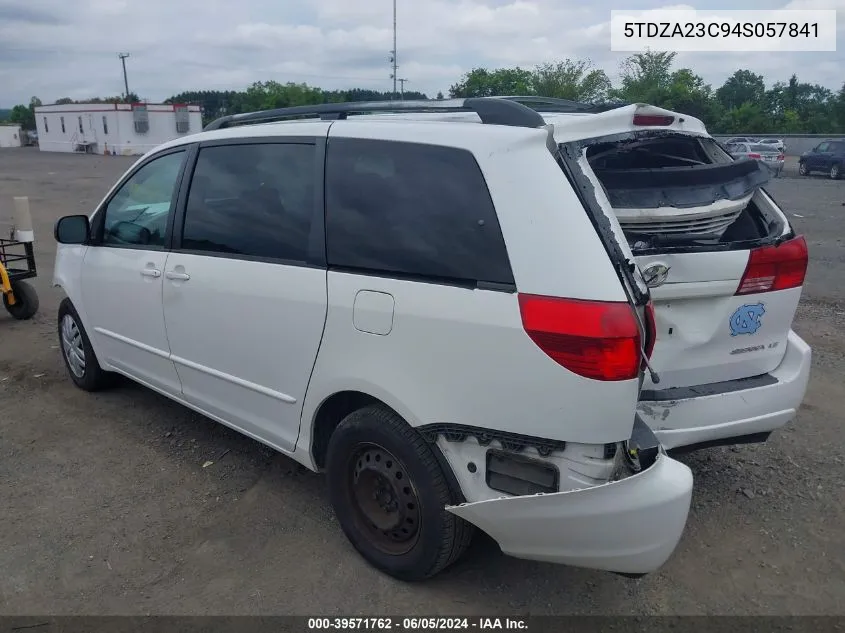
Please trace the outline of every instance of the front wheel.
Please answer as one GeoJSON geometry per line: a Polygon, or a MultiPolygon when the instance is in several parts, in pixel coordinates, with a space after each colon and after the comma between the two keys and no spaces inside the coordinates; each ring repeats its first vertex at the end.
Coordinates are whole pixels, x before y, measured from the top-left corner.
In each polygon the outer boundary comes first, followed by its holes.
{"type": "Polygon", "coordinates": [[[331,435],[327,455],[327,483],[332,504],[342,529],[355,548],[372,565],[390,575],[403,580],[419,580],[433,576],[454,562],[469,547],[474,527],[446,510],[444,506],[459,503],[456,493],[451,487],[432,449],[421,436],[393,411],[381,405],[371,405],[349,414],[331,435]]]}
{"type": "Polygon", "coordinates": [[[17,281],[10,284],[15,300],[15,304],[10,304],[7,294],[3,294],[3,301],[6,309],[13,318],[20,320],[27,320],[33,317],[37,311],[39,306],[39,299],[35,290],[31,285],[24,281],[17,281]]]}
{"type": "Polygon", "coordinates": [[[838,180],[841,175],[841,165],[837,164],[832,165],[829,173],[829,177],[833,180],[838,180]]]}
{"type": "Polygon", "coordinates": [[[805,163],[804,162],[800,162],[798,171],[801,176],[807,176],[809,172],[805,163]]]}
{"type": "Polygon", "coordinates": [[[110,386],[114,383],[115,375],[102,369],[99,364],[95,355],[89,339],[76,310],[70,300],[66,297],[59,306],[58,319],[58,330],[60,346],[64,362],[71,379],[77,387],[86,391],[97,391],[110,386]]]}

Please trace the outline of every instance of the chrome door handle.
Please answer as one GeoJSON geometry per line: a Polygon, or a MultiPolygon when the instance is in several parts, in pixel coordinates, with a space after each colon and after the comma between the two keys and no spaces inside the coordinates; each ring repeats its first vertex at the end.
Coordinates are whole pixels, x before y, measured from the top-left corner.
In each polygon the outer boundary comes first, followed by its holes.
{"type": "Polygon", "coordinates": [[[141,275],[147,277],[158,278],[162,275],[160,270],[150,268],[146,268],[140,271],[141,275]]]}
{"type": "Polygon", "coordinates": [[[190,275],[186,273],[177,272],[173,271],[169,271],[164,274],[168,279],[175,280],[186,281],[190,279],[190,275]]]}

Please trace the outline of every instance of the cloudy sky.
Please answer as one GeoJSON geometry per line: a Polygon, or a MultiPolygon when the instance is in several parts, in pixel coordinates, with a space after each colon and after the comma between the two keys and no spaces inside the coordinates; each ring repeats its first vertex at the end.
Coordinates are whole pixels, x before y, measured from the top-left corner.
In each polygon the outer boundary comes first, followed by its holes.
{"type": "MultiPolygon", "coordinates": [[[[0,0],[0,108],[28,101],[35,94],[46,103],[65,96],[77,99],[123,93],[123,83],[118,51],[132,54],[127,63],[130,90],[153,102],[185,90],[214,89],[242,89],[256,80],[298,81],[326,88],[361,87],[390,90],[388,52],[392,47],[392,0],[47,0],[0,0]]],[[[398,0],[399,77],[409,78],[406,88],[433,94],[447,88],[471,67],[529,66],[564,58],[589,58],[615,80],[622,54],[610,52],[610,9],[649,9],[677,6],[663,0],[593,0],[585,3],[562,0],[398,0]]],[[[691,67],[716,87],[737,68],[748,68],[764,75],[769,85],[796,72],[800,79],[838,89],[845,80],[845,0],[697,0],[696,9],[726,8],[741,9],[838,9],[837,53],[691,53],[679,55],[677,64],[691,67]]]]}

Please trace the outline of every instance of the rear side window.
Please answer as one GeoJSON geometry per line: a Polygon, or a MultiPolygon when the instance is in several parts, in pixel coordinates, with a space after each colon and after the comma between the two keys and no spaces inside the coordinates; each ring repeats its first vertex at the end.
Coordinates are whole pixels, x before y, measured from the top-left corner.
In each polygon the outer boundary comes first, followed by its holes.
{"type": "Polygon", "coordinates": [[[483,176],[472,154],[465,150],[422,144],[354,139],[331,139],[329,145],[326,166],[326,228],[328,265],[332,266],[437,279],[510,284],[514,282],[498,219],[483,176]]]}
{"type": "Polygon", "coordinates": [[[845,143],[841,142],[834,142],[830,144],[829,151],[836,153],[841,153],[845,152],[845,143]]]}
{"type": "Polygon", "coordinates": [[[182,250],[222,253],[257,258],[303,261],[307,259],[309,236],[314,209],[316,150],[312,144],[277,143],[215,146],[202,148],[199,153],[189,192],[182,235],[182,250]]]}

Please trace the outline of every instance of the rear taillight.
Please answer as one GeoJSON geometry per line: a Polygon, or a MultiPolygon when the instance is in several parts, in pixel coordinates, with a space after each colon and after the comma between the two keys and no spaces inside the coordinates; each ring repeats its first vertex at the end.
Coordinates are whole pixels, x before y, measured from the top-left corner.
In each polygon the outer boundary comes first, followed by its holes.
{"type": "Polygon", "coordinates": [[[635,315],[630,305],[623,302],[602,302],[519,294],[519,304],[523,326],[527,334],[542,351],[565,368],[583,377],[606,381],[617,381],[637,378],[640,368],[640,334],[635,315]]]}
{"type": "Polygon", "coordinates": [[[777,160],[779,161],[783,161],[785,160],[785,156],[784,154],[780,154],[777,156],[777,160]]]}
{"type": "Polygon", "coordinates": [[[808,263],[808,251],[804,236],[798,236],[779,245],[762,247],[751,251],[746,269],[735,295],[753,294],[799,287],[803,285],[808,263]]]}
{"type": "Polygon", "coordinates": [[[761,159],[761,154],[757,153],[748,153],[747,156],[752,159],[761,159]]]}
{"type": "Polygon", "coordinates": [[[633,124],[636,126],[666,126],[670,125],[675,121],[675,116],[653,115],[635,114],[633,117],[633,124]]]}

